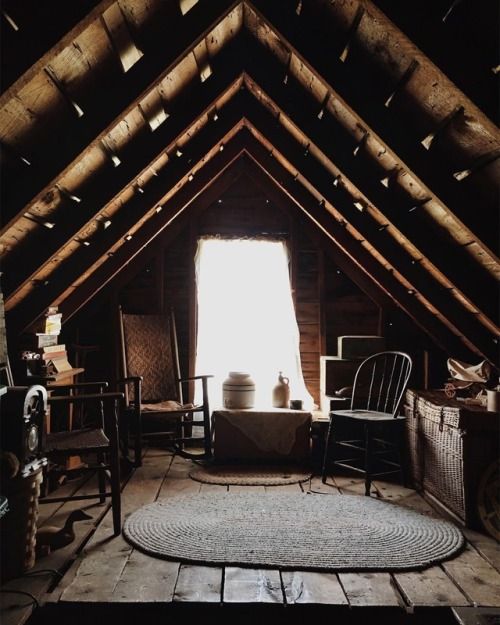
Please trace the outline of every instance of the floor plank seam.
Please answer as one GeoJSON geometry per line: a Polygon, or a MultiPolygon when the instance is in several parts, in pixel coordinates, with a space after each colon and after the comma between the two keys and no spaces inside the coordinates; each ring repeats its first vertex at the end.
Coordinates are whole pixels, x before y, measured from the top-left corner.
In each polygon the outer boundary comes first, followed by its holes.
{"type": "Polygon", "coordinates": [[[346,598],[347,602],[347,606],[350,610],[354,607],[352,603],[351,602],[350,598],[345,586],[342,581],[341,576],[337,573],[336,575],[340,586],[344,595],[346,598]]]}
{"type": "MultiPolygon", "coordinates": [[[[414,572],[415,576],[406,577],[396,570],[385,576],[348,574],[344,579],[336,572],[331,579],[342,594],[343,607],[349,610],[367,607],[390,607],[410,616],[428,608],[447,609],[452,605],[481,606],[490,596],[496,598],[495,592],[490,586],[499,569],[489,560],[495,560],[494,548],[485,537],[472,533],[467,539],[468,558],[438,565],[439,569],[427,575],[426,570],[414,572]],[[441,598],[434,585],[436,575],[447,579],[451,593],[441,598]],[[482,579],[490,576],[489,586],[478,595],[474,589],[473,578],[476,574],[482,579]]],[[[163,597],[159,604],[166,606],[173,603],[202,604],[207,601],[214,605],[233,606],[234,593],[239,584],[228,586],[232,579],[226,579],[227,567],[220,567],[220,577],[212,575],[208,577],[194,565],[192,571],[183,570],[184,565],[180,563],[172,572],[168,595],[156,588],[154,596],[163,597]],[[230,590],[231,597],[225,602],[225,593],[230,590]]],[[[287,575],[285,570],[277,569],[273,571],[261,571],[260,576],[268,586],[260,600],[255,594],[256,588],[250,579],[243,585],[244,593],[238,598],[255,597],[247,602],[253,605],[272,603],[283,606],[328,603],[328,596],[315,591],[316,578],[305,576],[301,583],[300,570],[295,577],[287,575]]],[[[150,495],[165,500],[195,490],[190,485],[189,471],[193,463],[174,454],[148,450],[145,455],[149,456],[145,463],[150,495]]],[[[63,574],[62,580],[50,580],[48,590],[41,594],[41,605],[46,603],[56,604],[66,585],[74,583],[80,565],[85,558],[85,548],[112,508],[108,504],[81,539],[73,555],[58,567],[63,574]]],[[[320,483],[320,476],[316,476],[298,486],[297,492],[314,495],[341,494],[364,496],[364,481],[342,476],[337,480],[330,475],[326,485],[320,483]]],[[[406,490],[391,483],[373,484],[372,496],[402,506],[426,511],[430,504],[414,491],[409,495],[416,498],[405,504],[406,490]]],[[[130,582],[136,549],[131,546],[117,563],[107,600],[112,604],[123,576],[130,582]]],[[[140,492],[142,482],[139,471],[135,485],[127,501],[140,492]]],[[[133,468],[122,484],[122,492],[138,470],[133,468]]],[[[328,605],[338,607],[338,600],[328,605]]],[[[86,604],[76,600],[75,606],[86,604]]],[[[226,492],[231,492],[233,488],[226,487],[226,492]]],[[[264,489],[272,493],[274,489],[264,489]]],[[[243,580],[235,578],[241,584],[243,580]]]]}
{"type": "Polygon", "coordinates": [[[406,595],[403,588],[398,583],[396,575],[391,573],[390,576],[390,584],[394,589],[399,605],[408,613],[413,613],[414,607],[410,600],[406,595]]]}
{"type": "Polygon", "coordinates": [[[113,596],[115,593],[117,587],[121,579],[125,569],[134,551],[135,550],[132,546],[124,561],[123,565],[122,565],[119,573],[116,577],[116,580],[112,588],[110,595],[113,596]]]}
{"type": "Polygon", "coordinates": [[[220,602],[222,606],[224,603],[225,582],[226,574],[226,566],[222,566],[222,572],[221,587],[220,602]]]}
{"type": "Polygon", "coordinates": [[[282,595],[283,603],[284,606],[290,605],[292,604],[289,604],[284,582],[282,572],[283,574],[282,570],[278,570],[280,581],[282,595]]]}
{"type": "Polygon", "coordinates": [[[448,571],[446,566],[440,565],[446,575],[457,588],[461,592],[468,602],[470,606],[477,607],[478,604],[472,598],[469,594],[461,585],[458,580],[455,579],[448,571]]]}
{"type": "MultiPolygon", "coordinates": [[[[497,564],[491,559],[481,551],[481,549],[477,546],[473,540],[471,540],[464,534],[467,544],[483,559],[489,564],[498,572],[500,573],[500,562],[497,564]]],[[[498,548],[500,552],[500,544],[498,548]]]]}

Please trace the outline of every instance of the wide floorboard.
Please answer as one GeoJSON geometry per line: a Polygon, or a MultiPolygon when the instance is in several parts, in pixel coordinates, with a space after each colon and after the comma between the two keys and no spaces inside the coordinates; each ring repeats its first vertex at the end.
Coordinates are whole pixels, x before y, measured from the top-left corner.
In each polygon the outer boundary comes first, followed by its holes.
{"type": "MultiPolygon", "coordinates": [[[[39,597],[40,606],[31,617],[32,623],[108,623],[116,619],[135,622],[171,616],[221,623],[235,618],[240,622],[301,622],[310,617],[339,617],[338,623],[361,623],[380,617],[386,623],[456,623],[451,607],[492,608],[500,614],[500,551],[496,542],[483,534],[466,529],[467,548],[454,559],[420,572],[391,573],[383,572],[357,573],[332,573],[207,566],[161,560],[145,555],[128,544],[122,536],[113,537],[111,515],[106,506],[92,505],[85,508],[93,515],[93,520],[77,524],[77,539],[70,546],[38,560],[33,574],[5,584],[3,590],[21,590],[39,597]]],[[[280,487],[229,487],[201,484],[188,478],[192,463],[166,451],[154,449],[147,453],[142,467],[134,471],[123,487],[122,502],[124,517],[144,504],[186,493],[252,490],[270,496],[277,491],[317,493],[321,495],[364,494],[364,485],[356,478],[334,476],[324,485],[317,476],[305,483],[280,487]]],[[[414,491],[394,484],[375,482],[373,486],[373,495],[436,517],[440,514],[414,491]]],[[[24,623],[32,611],[32,603],[27,596],[2,593],[2,624],[8,625],[24,623]]],[[[54,506],[41,506],[41,522],[56,523],[82,502],[54,506]]],[[[84,490],[92,485],[83,484],[78,487],[84,490]]]]}

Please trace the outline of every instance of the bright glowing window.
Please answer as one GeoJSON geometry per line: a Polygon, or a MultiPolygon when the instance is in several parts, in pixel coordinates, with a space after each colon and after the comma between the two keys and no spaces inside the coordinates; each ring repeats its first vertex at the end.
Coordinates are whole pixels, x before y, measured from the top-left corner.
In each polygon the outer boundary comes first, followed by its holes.
{"type": "Polygon", "coordinates": [[[302,399],[307,407],[312,407],[312,399],[305,386],[301,369],[299,345],[299,332],[296,320],[290,285],[287,247],[282,241],[252,240],[229,240],[209,238],[199,240],[196,261],[198,324],[196,373],[214,373],[209,392],[213,408],[222,405],[222,383],[230,371],[247,371],[256,382],[256,406],[271,407],[272,390],[280,371],[290,380],[291,398],[302,399]]]}

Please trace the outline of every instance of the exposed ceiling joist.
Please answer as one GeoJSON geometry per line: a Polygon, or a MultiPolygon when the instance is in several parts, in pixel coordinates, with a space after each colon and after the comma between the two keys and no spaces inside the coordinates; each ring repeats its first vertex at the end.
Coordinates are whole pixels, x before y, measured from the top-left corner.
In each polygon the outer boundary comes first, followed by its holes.
{"type": "Polygon", "coordinates": [[[230,167],[243,149],[242,142],[236,137],[232,143],[217,160],[220,161],[211,163],[205,171],[200,173],[193,188],[187,189],[170,199],[158,216],[156,220],[147,222],[141,232],[131,240],[128,247],[121,246],[114,255],[91,275],[82,280],[78,289],[74,289],[61,304],[60,308],[63,318],[66,322],[83,307],[91,299],[133,262],[138,260],[141,254],[154,241],[165,233],[173,222],[190,206],[195,210],[200,205],[205,206],[215,201],[241,174],[240,169],[230,167]]]}
{"type": "Polygon", "coordinates": [[[42,283],[34,290],[17,306],[13,308],[6,306],[6,314],[16,328],[23,330],[39,316],[41,312],[50,305],[58,305],[100,266],[114,256],[120,248],[126,248],[124,254],[130,253],[132,248],[129,244],[145,224],[152,224],[151,228],[156,229],[160,219],[164,219],[166,203],[180,192],[182,197],[188,197],[187,205],[195,191],[209,175],[215,176],[218,172],[217,167],[203,168],[214,158],[216,163],[228,163],[236,156],[228,149],[219,151],[220,142],[227,143],[231,137],[237,134],[242,125],[239,113],[235,112],[233,116],[227,115],[224,121],[210,128],[210,132],[201,133],[193,141],[190,147],[190,157],[173,159],[166,171],[152,181],[143,194],[132,199],[125,207],[125,213],[114,229],[103,231],[98,241],[93,245],[79,247],[78,252],[72,255],[71,260],[59,267],[46,284],[42,283]],[[198,176],[198,171],[205,172],[204,177],[198,176]]]}
{"type": "MultiPolygon", "coordinates": [[[[199,42],[210,36],[225,19],[238,22],[238,3],[225,0],[215,0],[202,10],[196,7],[186,15],[181,28],[173,32],[169,40],[169,46],[165,46],[163,41],[157,43],[155,50],[149,51],[147,62],[136,64],[114,84],[110,86],[109,94],[104,98],[95,98],[93,110],[89,110],[82,118],[75,120],[66,137],[62,138],[56,149],[52,146],[49,159],[44,156],[44,150],[40,148],[39,159],[33,159],[23,185],[7,183],[5,191],[8,201],[8,220],[0,232],[4,232],[22,215],[27,204],[32,204],[43,199],[44,195],[91,151],[95,149],[111,130],[120,124],[147,95],[171,74],[194,49],[199,42]],[[232,12],[236,11],[236,18],[232,12]]],[[[0,137],[4,143],[10,144],[5,128],[0,137]]]]}
{"type": "Polygon", "coordinates": [[[497,336],[495,293],[500,275],[500,261],[491,248],[493,228],[482,225],[491,222],[491,194],[500,151],[499,131],[460,91],[367,0],[330,4],[324,0],[298,4],[219,0],[195,2],[182,12],[179,5],[152,0],[138,12],[125,0],[118,5],[103,2],[94,10],[92,22],[82,21],[78,36],[89,44],[97,33],[97,63],[86,68],[68,40],[44,54],[44,63],[29,71],[18,93],[10,90],[0,113],[0,138],[7,153],[5,200],[7,222],[0,239],[4,248],[8,315],[18,331],[50,304],[79,308],[100,289],[99,280],[109,281],[120,272],[119,262],[130,265],[154,239],[158,224],[161,232],[200,196],[209,194],[205,176],[219,177],[237,155],[244,148],[253,160],[241,158],[268,192],[303,211],[358,280],[400,307],[440,345],[456,353],[461,347],[495,360],[497,336]],[[100,32],[99,14],[113,12],[115,23],[100,32]],[[429,152],[419,144],[426,132],[432,139],[429,152]],[[109,46],[125,41],[118,60],[109,46]],[[167,22],[173,35],[166,46],[163,35],[167,22]],[[435,72],[437,83],[432,86],[421,79],[435,72]],[[20,272],[15,270],[32,251],[32,256],[20,272]],[[441,146],[455,148],[445,159],[441,146]],[[395,51],[396,34],[400,39],[399,57],[395,51]],[[316,24],[317,37],[306,34],[316,24]],[[135,45],[142,54],[128,55],[135,45]]]}
{"type": "Polygon", "coordinates": [[[243,79],[228,67],[224,75],[220,75],[201,90],[194,105],[187,107],[187,100],[182,100],[172,112],[172,122],[159,128],[150,136],[143,136],[133,143],[133,149],[123,153],[123,165],[114,171],[110,170],[105,171],[103,180],[92,179],[86,188],[82,189],[84,200],[77,211],[72,211],[72,216],[68,223],[64,224],[64,212],[59,220],[54,215],[55,225],[54,230],[41,229],[38,240],[28,239],[24,245],[20,242],[12,253],[5,260],[4,269],[8,276],[9,268],[18,266],[19,260],[28,253],[35,255],[39,259],[35,272],[28,266],[11,274],[16,281],[16,286],[8,280],[4,283],[4,292],[11,305],[16,305],[25,295],[30,281],[42,278],[45,268],[52,272],[57,264],[64,261],[71,253],[72,241],[76,238],[90,239],[101,226],[97,219],[103,215],[112,218],[116,211],[116,204],[134,181],[152,179],[147,170],[154,170],[157,176],[165,165],[165,155],[174,152],[174,147],[192,137],[206,125],[212,122],[210,115],[214,107],[223,108],[224,105],[240,88],[243,79]]]}
{"type": "MultiPolygon", "coordinates": [[[[471,230],[440,197],[442,189],[434,180],[431,187],[424,182],[424,178],[411,159],[412,149],[410,154],[400,143],[397,154],[382,137],[392,121],[385,118],[383,127],[379,128],[382,118],[369,118],[378,125],[371,127],[366,122],[366,114],[376,109],[375,104],[369,93],[363,93],[364,106],[357,102],[357,109],[363,111],[364,117],[350,106],[336,89],[337,76],[331,69],[323,75],[322,71],[328,58],[324,54],[324,50],[311,55],[317,63],[315,68],[291,41],[287,39],[260,13],[248,1],[245,5],[245,26],[255,37],[279,59],[282,64],[289,63],[289,72],[318,100],[318,111],[328,91],[330,95],[326,109],[331,115],[351,133],[355,142],[364,139],[363,149],[371,157],[375,168],[381,168],[388,172],[398,168],[407,172],[407,176],[400,178],[399,182],[405,190],[415,195],[415,200],[426,197],[431,199],[425,203],[424,209],[436,223],[449,232],[450,236],[460,244],[466,246],[468,253],[473,255],[475,261],[481,264],[498,278],[500,274],[500,260],[471,230]],[[292,54],[292,62],[288,61],[292,54]]],[[[495,146],[500,142],[500,134],[497,128],[489,143],[495,146]]],[[[314,38],[308,38],[307,54],[314,45],[314,38]]],[[[287,22],[282,18],[279,23],[284,22],[284,30],[287,22]]],[[[399,136],[405,137],[407,130],[399,136]]]]}

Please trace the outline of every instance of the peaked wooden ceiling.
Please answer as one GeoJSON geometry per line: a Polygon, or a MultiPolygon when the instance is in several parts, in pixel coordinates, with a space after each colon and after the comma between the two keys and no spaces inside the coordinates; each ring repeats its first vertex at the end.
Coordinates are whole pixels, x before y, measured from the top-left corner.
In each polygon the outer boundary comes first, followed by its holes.
{"type": "Polygon", "coordinates": [[[284,0],[279,2],[212,0],[84,0],[70,14],[64,2],[48,31],[37,27],[34,13],[24,25],[7,1],[2,13],[9,35],[3,63],[13,60],[0,101],[0,139],[2,147],[2,282],[8,326],[20,333],[51,304],[58,304],[66,320],[172,227],[179,215],[191,207],[208,205],[244,171],[278,203],[293,203],[330,240],[337,259],[351,278],[375,299],[401,308],[443,348],[454,355],[471,352],[495,362],[498,354],[498,193],[500,138],[497,126],[443,74],[370,0],[284,0]]]}

